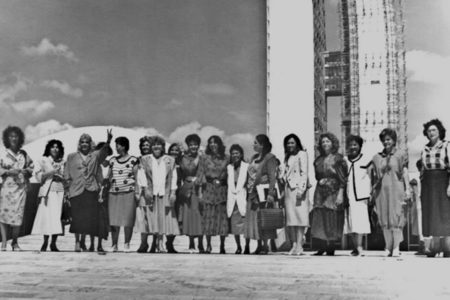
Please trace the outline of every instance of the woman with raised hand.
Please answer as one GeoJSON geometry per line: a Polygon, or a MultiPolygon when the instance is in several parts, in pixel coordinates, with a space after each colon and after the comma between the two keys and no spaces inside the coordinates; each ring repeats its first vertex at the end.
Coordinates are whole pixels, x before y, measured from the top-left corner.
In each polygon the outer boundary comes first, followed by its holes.
{"type": "Polygon", "coordinates": [[[208,140],[204,158],[201,165],[202,169],[203,187],[202,202],[204,207],[203,212],[203,233],[206,235],[207,245],[205,253],[212,253],[211,236],[220,235],[220,254],[225,254],[225,239],[229,232],[226,204],[227,198],[227,166],[229,159],[225,152],[225,146],[222,140],[219,136],[213,135],[208,140]]]}
{"type": "Polygon", "coordinates": [[[59,251],[56,245],[58,235],[63,233],[63,227],[61,221],[61,217],[64,195],[64,179],[63,175],[64,165],[64,148],[61,141],[52,139],[47,144],[42,159],[37,162],[35,169],[35,177],[41,184],[38,195],[40,201],[32,230],[32,234],[40,234],[44,235],[44,241],[41,247],[41,251],[46,251],[48,246],[49,236],[51,235],[50,251],[59,251]]]}
{"type": "Polygon", "coordinates": [[[311,233],[312,237],[320,240],[319,249],[314,255],[322,255],[326,252],[327,255],[334,255],[335,249],[335,241],[342,239],[344,220],[344,192],[347,182],[347,165],[342,155],[338,153],[339,147],[339,142],[335,135],[331,133],[320,134],[318,148],[320,154],[314,162],[315,174],[317,182],[316,188],[314,194],[314,201],[312,215],[311,233]]]}
{"type": "MultiPolygon", "coordinates": [[[[276,187],[278,167],[277,158],[271,153],[272,145],[268,137],[264,134],[260,134],[255,137],[253,148],[256,153],[252,158],[249,164],[247,183],[247,202],[245,223],[244,230],[246,239],[253,239],[259,242],[254,254],[268,254],[268,239],[276,239],[277,235],[276,230],[262,230],[259,228],[257,215],[259,210],[262,209],[273,207],[277,196],[276,187]],[[261,184],[269,184],[268,194],[266,199],[259,199],[257,191],[257,186],[261,184]]],[[[249,249],[245,248],[244,254],[249,254],[249,249]]]]}
{"type": "Polygon", "coordinates": [[[130,243],[132,235],[136,212],[135,197],[135,185],[138,159],[134,156],[128,155],[129,145],[129,140],[125,137],[119,137],[115,139],[117,156],[110,159],[110,173],[109,178],[110,182],[108,210],[112,236],[112,252],[118,252],[118,240],[120,228],[123,225],[125,236],[124,252],[130,252],[130,243]]]}
{"type": "Polygon", "coordinates": [[[309,216],[310,206],[308,190],[309,181],[308,178],[308,156],[298,136],[294,134],[290,134],[285,137],[283,142],[285,154],[284,162],[281,166],[281,170],[280,174],[284,183],[285,189],[284,198],[286,217],[286,231],[289,238],[292,242],[292,247],[288,254],[291,255],[301,255],[303,252],[303,244],[305,231],[309,226],[309,216]]]}
{"type": "Polygon", "coordinates": [[[201,183],[201,170],[200,166],[202,158],[199,153],[199,149],[201,141],[200,137],[196,134],[190,134],[184,139],[187,146],[187,150],[181,160],[180,164],[181,186],[179,191],[180,209],[180,213],[182,224],[182,234],[189,236],[189,252],[194,254],[195,250],[194,238],[198,238],[198,249],[199,253],[204,253],[203,239],[202,216],[200,212],[199,201],[199,195],[201,183]]]}
{"type": "Polygon", "coordinates": [[[32,160],[22,148],[25,139],[23,131],[19,127],[13,126],[8,126],[3,132],[3,143],[6,149],[0,153],[0,175],[3,181],[0,194],[0,226],[2,241],[1,250],[6,252],[7,242],[7,237],[8,227],[12,227],[12,242],[11,246],[13,251],[22,251],[18,244],[18,238],[21,226],[23,221],[25,205],[29,183],[29,179],[32,174],[34,166],[32,160]]]}
{"type": "Polygon", "coordinates": [[[86,234],[94,236],[99,236],[99,224],[98,219],[99,213],[98,196],[101,184],[98,180],[98,170],[108,154],[109,145],[112,138],[112,131],[110,128],[107,132],[107,139],[106,143],[100,150],[96,150],[91,136],[87,134],[82,134],[78,143],[78,151],[68,155],[66,165],[64,169],[64,177],[66,181],[68,189],[68,196],[71,204],[72,220],[70,231],[75,234],[75,251],[78,252],[87,250],[84,242],[86,234]]]}
{"type": "MultiPolygon", "coordinates": [[[[158,237],[162,240],[163,235],[167,237],[166,248],[168,253],[177,253],[173,246],[175,236],[180,234],[174,207],[176,199],[177,179],[177,172],[175,166],[175,161],[172,157],[165,154],[165,140],[161,137],[155,136],[152,141],[151,150],[152,154],[141,157],[141,165],[145,173],[147,180],[147,185],[144,189],[145,200],[150,202],[153,206],[157,223],[157,230],[154,236],[151,252],[155,252],[156,244],[156,240],[158,237]]],[[[159,245],[160,251],[164,251],[162,245],[159,245]]]]}
{"type": "MultiPolygon", "coordinates": [[[[230,219],[231,229],[231,233],[234,235],[237,247],[235,254],[241,254],[242,250],[240,236],[244,234],[244,229],[246,210],[246,205],[247,191],[246,187],[247,181],[248,164],[244,160],[244,150],[239,144],[233,144],[230,148],[230,163],[227,167],[228,179],[227,215],[230,219]]],[[[250,239],[246,239],[245,250],[249,254],[249,249],[250,239]]]]}
{"type": "Polygon", "coordinates": [[[375,155],[372,160],[372,166],[373,178],[372,187],[374,188],[373,195],[375,202],[379,222],[382,229],[385,241],[385,256],[399,257],[400,253],[399,247],[400,243],[403,239],[403,228],[406,222],[405,204],[405,200],[410,198],[408,167],[408,159],[406,153],[396,148],[397,138],[397,133],[392,129],[386,128],[381,131],[379,137],[384,147],[383,151],[375,155]]]}

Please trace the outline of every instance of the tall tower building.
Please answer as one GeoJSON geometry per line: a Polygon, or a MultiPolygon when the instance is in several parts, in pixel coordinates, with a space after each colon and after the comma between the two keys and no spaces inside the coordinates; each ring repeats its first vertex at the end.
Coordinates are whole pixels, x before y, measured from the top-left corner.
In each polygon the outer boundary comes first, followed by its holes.
{"type": "Polygon", "coordinates": [[[404,31],[403,8],[403,0],[341,0],[339,9],[340,13],[341,36],[343,56],[343,63],[346,69],[343,73],[347,79],[343,85],[342,122],[342,137],[343,141],[350,134],[360,134],[366,141],[366,149],[373,152],[381,148],[378,136],[381,130],[386,127],[396,129],[398,136],[398,146],[406,151],[407,139],[407,114],[406,91],[404,31]]]}

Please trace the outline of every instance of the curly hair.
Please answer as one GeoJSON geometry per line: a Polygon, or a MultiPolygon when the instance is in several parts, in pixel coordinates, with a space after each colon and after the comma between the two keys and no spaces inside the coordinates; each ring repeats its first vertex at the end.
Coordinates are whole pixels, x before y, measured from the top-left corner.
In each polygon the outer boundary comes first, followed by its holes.
{"type": "Polygon", "coordinates": [[[196,144],[200,145],[201,141],[201,139],[198,134],[193,133],[195,134],[191,134],[187,136],[186,135],[185,141],[186,145],[188,145],[192,142],[196,143],[196,144]]]}
{"type": "Polygon", "coordinates": [[[427,132],[429,128],[430,127],[434,125],[435,126],[436,126],[439,132],[439,136],[440,140],[444,140],[446,136],[446,130],[442,123],[439,119],[433,119],[423,124],[423,135],[428,138],[428,136],[427,132]]]}
{"type": "Polygon", "coordinates": [[[59,157],[57,158],[62,158],[64,155],[64,147],[61,141],[60,140],[52,139],[47,142],[43,156],[45,156],[47,157],[51,155],[50,151],[53,146],[55,145],[58,147],[59,151],[59,157]]]}
{"type": "Polygon", "coordinates": [[[23,145],[25,140],[25,136],[23,132],[19,127],[15,126],[8,126],[3,132],[3,143],[5,147],[5,148],[9,149],[10,147],[9,137],[11,133],[15,133],[18,137],[19,141],[18,142],[18,148],[20,149],[23,145]]]}
{"type": "Polygon", "coordinates": [[[361,148],[363,144],[363,138],[358,135],[349,135],[346,140],[346,145],[349,146],[352,141],[356,142],[359,146],[361,148]]]}
{"type": "Polygon", "coordinates": [[[173,143],[169,146],[168,151],[169,156],[170,154],[173,148],[177,147],[179,148],[179,152],[177,156],[174,157],[175,159],[176,164],[179,164],[183,155],[183,150],[180,144],[178,143],[173,143]]]}
{"type": "Polygon", "coordinates": [[[304,150],[303,146],[299,137],[295,134],[291,133],[285,137],[283,143],[285,155],[285,162],[287,162],[291,154],[289,153],[287,149],[287,145],[290,139],[294,139],[295,142],[297,147],[295,155],[297,152],[304,150]]]}
{"type": "Polygon", "coordinates": [[[382,143],[387,135],[388,136],[394,141],[394,144],[398,143],[397,142],[397,135],[396,131],[390,128],[384,128],[379,135],[379,138],[382,143]]]}
{"type": "Polygon", "coordinates": [[[207,146],[205,152],[208,155],[212,155],[213,153],[211,149],[210,148],[210,143],[214,141],[214,142],[218,144],[218,153],[217,153],[219,158],[224,158],[225,156],[225,150],[226,148],[222,140],[219,136],[216,135],[210,136],[207,141],[207,146]]]}
{"type": "Polygon", "coordinates": [[[142,156],[143,155],[144,155],[142,147],[143,147],[143,144],[147,142],[151,147],[153,140],[153,138],[149,136],[145,136],[141,138],[140,137],[139,144],[139,148],[142,156]]]}
{"type": "Polygon", "coordinates": [[[151,146],[158,144],[162,146],[162,154],[160,155],[164,155],[166,152],[166,143],[164,139],[160,136],[153,136],[151,146]]]}
{"type": "Polygon", "coordinates": [[[332,153],[334,154],[338,152],[339,148],[339,141],[335,135],[332,133],[328,132],[320,135],[317,148],[320,154],[320,156],[324,156],[325,154],[325,152],[322,147],[322,140],[325,138],[329,139],[332,143],[331,152],[332,153]]]}
{"type": "Polygon", "coordinates": [[[241,161],[244,161],[244,151],[242,147],[238,144],[235,144],[231,145],[231,146],[229,150],[230,156],[230,163],[231,161],[231,155],[233,151],[238,151],[241,155],[241,161]]]}
{"type": "Polygon", "coordinates": [[[97,148],[92,138],[89,134],[85,133],[83,133],[80,137],[78,143],[77,150],[80,151],[81,151],[81,147],[80,146],[81,142],[83,139],[87,139],[90,144],[90,152],[97,148]]]}

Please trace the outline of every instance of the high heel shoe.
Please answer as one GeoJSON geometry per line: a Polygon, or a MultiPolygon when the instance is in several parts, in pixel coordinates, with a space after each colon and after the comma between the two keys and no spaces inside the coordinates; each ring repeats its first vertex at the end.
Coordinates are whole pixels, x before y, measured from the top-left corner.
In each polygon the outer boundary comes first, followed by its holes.
{"type": "Polygon", "coordinates": [[[102,253],[107,252],[101,247],[103,246],[98,246],[97,248],[97,252],[101,252],[102,253]]]}
{"type": "Polygon", "coordinates": [[[260,254],[263,255],[267,255],[269,252],[269,247],[267,246],[263,246],[261,249],[260,254]]]}
{"type": "Polygon", "coordinates": [[[79,245],[80,249],[84,252],[88,251],[87,250],[87,248],[84,242],[80,242],[79,245]]]}
{"type": "Polygon", "coordinates": [[[242,249],[241,246],[238,246],[236,251],[235,254],[241,254],[242,253],[242,249]]]}
{"type": "Polygon", "coordinates": [[[244,254],[245,255],[249,255],[250,253],[250,249],[248,245],[246,246],[245,247],[243,255],[244,254]]]}
{"type": "Polygon", "coordinates": [[[153,242],[149,251],[149,253],[156,253],[156,246],[153,242]]]}
{"type": "Polygon", "coordinates": [[[41,252],[45,252],[46,251],[48,246],[48,242],[43,242],[43,243],[40,250],[41,252]]]}
{"type": "Polygon", "coordinates": [[[257,255],[259,255],[261,253],[262,247],[258,246],[252,254],[257,255]]]}
{"type": "Polygon", "coordinates": [[[226,254],[226,252],[224,247],[220,247],[220,254],[226,254]]]}
{"type": "Polygon", "coordinates": [[[205,250],[203,246],[204,245],[198,245],[198,249],[200,254],[205,254],[205,250]]]}
{"type": "Polygon", "coordinates": [[[292,254],[298,256],[299,256],[303,255],[303,251],[304,251],[303,247],[298,247],[294,253],[292,254]]]}
{"type": "Polygon", "coordinates": [[[95,247],[93,243],[92,243],[89,248],[89,250],[88,248],[89,252],[94,252],[95,251],[95,247]]]}
{"type": "Polygon", "coordinates": [[[210,254],[212,252],[212,248],[211,245],[208,245],[205,251],[206,254],[210,254]]]}
{"type": "Polygon", "coordinates": [[[23,250],[19,247],[18,243],[13,244],[11,245],[12,247],[12,251],[21,251],[23,250]]]}
{"type": "Polygon", "coordinates": [[[334,256],[335,254],[335,250],[333,249],[329,249],[331,250],[327,250],[326,253],[327,256],[334,256]]]}
{"type": "Polygon", "coordinates": [[[286,254],[290,256],[295,254],[296,249],[297,249],[296,245],[292,247],[291,250],[286,254]]]}
{"type": "Polygon", "coordinates": [[[53,252],[60,252],[56,245],[57,244],[50,244],[50,250],[53,252]]]}
{"type": "Polygon", "coordinates": [[[319,250],[315,253],[312,255],[317,256],[322,256],[325,252],[325,250],[321,249],[319,250]]]}
{"type": "Polygon", "coordinates": [[[149,246],[146,242],[145,244],[143,243],[142,242],[136,252],[139,253],[146,253],[149,247],[149,246]]]}

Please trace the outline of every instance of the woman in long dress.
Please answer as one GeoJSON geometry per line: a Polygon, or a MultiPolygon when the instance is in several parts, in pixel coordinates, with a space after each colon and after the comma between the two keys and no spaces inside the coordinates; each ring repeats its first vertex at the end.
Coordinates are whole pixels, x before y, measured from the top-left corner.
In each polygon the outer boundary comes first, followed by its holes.
{"type": "Polygon", "coordinates": [[[286,229],[287,235],[292,242],[292,247],[288,254],[291,255],[301,255],[303,252],[303,243],[305,231],[309,226],[309,216],[310,206],[308,190],[308,156],[302,145],[298,136],[294,134],[290,134],[285,137],[283,144],[285,152],[285,158],[281,173],[285,188],[285,195],[286,229]]]}
{"type": "Polygon", "coordinates": [[[427,237],[425,245],[425,254],[429,257],[434,257],[443,250],[443,257],[450,257],[450,210],[449,159],[448,155],[449,151],[449,142],[445,140],[446,130],[439,119],[434,119],[424,124],[423,134],[428,138],[429,142],[424,148],[421,154],[421,183],[422,227],[423,235],[427,237]]]}
{"type": "Polygon", "coordinates": [[[229,232],[226,204],[227,196],[227,166],[229,159],[225,152],[225,147],[221,138],[214,135],[208,139],[204,159],[202,160],[203,194],[202,202],[204,206],[203,215],[203,232],[206,237],[207,242],[206,253],[211,253],[212,249],[211,242],[211,236],[220,235],[220,254],[225,254],[225,239],[229,232]]]}
{"type": "Polygon", "coordinates": [[[47,144],[42,159],[36,164],[35,173],[37,181],[41,183],[38,195],[40,202],[34,222],[32,230],[32,234],[40,234],[44,235],[44,241],[41,247],[41,251],[46,251],[48,246],[49,236],[51,235],[50,251],[59,251],[56,245],[58,235],[63,233],[63,227],[61,221],[62,208],[64,196],[64,180],[63,176],[64,164],[64,148],[62,142],[58,140],[50,140],[47,144]]]}
{"type": "MultiPolygon", "coordinates": [[[[244,234],[247,192],[246,186],[247,182],[248,164],[244,160],[244,150],[239,144],[233,144],[230,148],[230,157],[231,163],[227,166],[228,180],[227,214],[230,219],[231,232],[234,236],[237,247],[235,254],[241,254],[242,250],[240,236],[244,234]]],[[[249,252],[250,239],[246,239],[245,251],[249,252]]]]}
{"type": "Polygon", "coordinates": [[[107,132],[107,140],[104,146],[100,150],[96,150],[91,136],[87,134],[82,134],[79,140],[77,152],[68,155],[66,165],[64,169],[64,176],[68,189],[68,196],[71,204],[72,220],[70,231],[75,234],[75,252],[87,251],[84,241],[86,234],[93,236],[99,236],[99,225],[98,218],[100,213],[98,203],[99,199],[98,195],[102,184],[99,180],[98,173],[101,165],[108,155],[109,145],[112,138],[112,133],[110,129],[107,132]]]}
{"type": "Polygon", "coordinates": [[[135,221],[136,208],[135,199],[135,185],[138,159],[134,156],[128,155],[129,145],[129,140],[125,137],[119,137],[115,139],[116,145],[116,151],[119,155],[110,159],[110,173],[109,178],[110,182],[108,210],[112,236],[112,252],[118,252],[118,240],[120,227],[124,226],[125,239],[124,252],[130,252],[130,243],[132,236],[133,228],[135,221]]]}
{"type": "MultiPolygon", "coordinates": [[[[268,245],[268,239],[276,239],[277,235],[276,230],[261,230],[258,224],[258,211],[262,209],[273,207],[277,196],[276,187],[278,165],[277,158],[271,153],[272,145],[269,138],[265,134],[260,134],[255,137],[253,148],[256,153],[250,161],[248,170],[247,185],[247,202],[245,223],[244,230],[244,235],[246,239],[258,240],[258,246],[253,254],[268,254],[269,250],[268,245]],[[257,191],[257,186],[261,184],[268,184],[268,194],[266,199],[259,199],[257,191]]],[[[249,254],[249,249],[245,248],[244,254],[249,254]]]]}
{"type": "Polygon", "coordinates": [[[320,155],[314,162],[315,174],[317,185],[314,194],[314,201],[312,215],[311,233],[312,237],[320,240],[319,245],[319,250],[313,255],[322,255],[326,252],[327,255],[334,255],[335,249],[335,241],[342,239],[344,220],[344,190],[346,186],[347,174],[347,165],[342,155],[338,153],[339,147],[339,142],[335,135],[331,133],[325,133],[320,136],[318,147],[320,155]]]}
{"type": "Polygon", "coordinates": [[[2,239],[1,251],[6,251],[7,243],[7,233],[8,227],[12,227],[12,242],[11,246],[13,251],[20,251],[21,249],[18,244],[18,238],[21,226],[23,221],[25,205],[29,183],[29,179],[32,174],[34,166],[32,160],[25,151],[21,149],[25,139],[24,134],[20,128],[15,126],[8,126],[3,132],[3,142],[5,149],[0,155],[0,175],[3,179],[3,183],[0,194],[0,227],[2,239]]]}
{"type": "Polygon", "coordinates": [[[203,240],[202,216],[200,212],[199,201],[199,195],[202,177],[200,165],[202,158],[199,151],[201,140],[197,134],[190,134],[184,139],[188,149],[181,159],[180,166],[181,186],[179,190],[180,210],[180,214],[182,225],[182,234],[189,236],[189,252],[194,254],[195,250],[194,238],[198,238],[198,249],[199,253],[204,253],[203,240]]]}
{"type": "Polygon", "coordinates": [[[353,250],[351,253],[352,256],[362,256],[362,240],[363,236],[371,233],[368,209],[368,201],[370,197],[370,191],[371,187],[370,178],[367,167],[370,163],[370,158],[365,156],[361,151],[363,143],[363,139],[359,136],[354,135],[350,135],[347,139],[348,156],[346,158],[348,169],[348,181],[346,189],[346,196],[348,200],[348,206],[345,212],[344,234],[351,235],[353,243],[353,250]]]}
{"type": "Polygon", "coordinates": [[[410,198],[409,180],[408,171],[408,161],[406,153],[396,148],[397,134],[393,129],[387,128],[382,130],[379,136],[384,147],[383,151],[375,155],[372,160],[373,174],[373,180],[372,185],[375,189],[374,198],[379,222],[382,229],[385,241],[385,255],[397,257],[400,255],[399,247],[400,243],[403,239],[403,228],[406,222],[405,204],[405,200],[410,198]]]}

